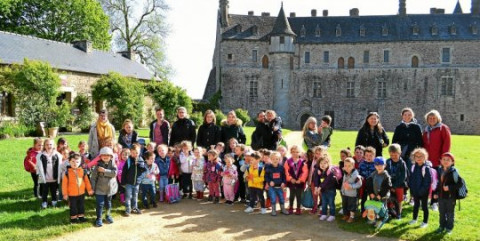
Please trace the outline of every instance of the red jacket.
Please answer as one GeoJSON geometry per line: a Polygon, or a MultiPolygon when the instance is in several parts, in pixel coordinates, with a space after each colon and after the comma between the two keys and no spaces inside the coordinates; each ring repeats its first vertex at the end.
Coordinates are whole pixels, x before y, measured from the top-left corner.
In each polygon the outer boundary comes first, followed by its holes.
{"type": "Polygon", "coordinates": [[[36,156],[40,153],[33,148],[29,148],[27,151],[26,156],[24,160],[24,167],[26,171],[32,173],[36,173],[36,168],[35,170],[37,159],[36,161],[36,156]]]}
{"type": "Polygon", "coordinates": [[[427,129],[424,130],[423,135],[423,146],[427,151],[429,155],[428,159],[432,162],[432,166],[435,168],[439,166],[440,164],[441,155],[446,152],[450,152],[451,142],[451,133],[449,127],[441,122],[440,126],[433,129],[428,133],[427,129]]]}

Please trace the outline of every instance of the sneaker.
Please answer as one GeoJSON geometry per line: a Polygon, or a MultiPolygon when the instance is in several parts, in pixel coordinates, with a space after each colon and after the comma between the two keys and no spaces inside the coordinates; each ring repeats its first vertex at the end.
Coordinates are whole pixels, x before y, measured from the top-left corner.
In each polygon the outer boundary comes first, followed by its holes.
{"type": "Polygon", "coordinates": [[[114,221],[112,217],[108,215],[107,217],[106,215],[106,222],[110,224],[112,224],[114,221]]]}
{"type": "Polygon", "coordinates": [[[193,198],[192,194],[189,194],[188,199],[193,199],[193,198]]]}
{"type": "Polygon", "coordinates": [[[123,214],[127,217],[131,216],[130,215],[130,212],[128,211],[127,211],[123,214]]]}
{"type": "Polygon", "coordinates": [[[301,209],[299,208],[297,208],[295,214],[296,215],[301,215],[302,213],[301,209]]]}
{"type": "Polygon", "coordinates": [[[331,222],[335,220],[335,216],[329,216],[327,219],[328,222],[331,222]]]}
{"type": "Polygon", "coordinates": [[[102,227],[103,225],[102,220],[100,219],[96,219],[95,224],[96,227],[102,227]]]}
{"type": "Polygon", "coordinates": [[[317,210],[313,209],[310,211],[310,214],[316,214],[317,210]]]}
{"type": "Polygon", "coordinates": [[[412,198],[409,203],[409,205],[414,206],[414,200],[412,198]]]}
{"type": "Polygon", "coordinates": [[[245,209],[244,212],[247,213],[252,213],[253,212],[253,208],[251,207],[249,207],[245,209]]]}
{"type": "Polygon", "coordinates": [[[420,228],[426,228],[428,225],[428,223],[421,222],[423,223],[420,225],[420,228]]]}
{"type": "Polygon", "coordinates": [[[347,223],[351,223],[354,222],[354,217],[352,217],[350,216],[346,221],[347,223]]]}
{"type": "Polygon", "coordinates": [[[266,208],[261,208],[261,214],[266,214],[266,208]]]}
{"type": "Polygon", "coordinates": [[[409,223],[409,225],[413,225],[417,223],[417,220],[411,220],[409,223]]]}
{"type": "Polygon", "coordinates": [[[41,207],[42,209],[46,209],[47,207],[47,202],[42,202],[41,207]]]}
{"type": "Polygon", "coordinates": [[[271,214],[271,216],[277,216],[276,209],[272,209],[271,214]]]}
{"type": "Polygon", "coordinates": [[[132,213],[138,214],[142,214],[142,211],[140,209],[136,208],[132,210],[132,213]]]}
{"type": "Polygon", "coordinates": [[[327,216],[325,215],[321,215],[319,219],[321,221],[323,221],[327,219],[327,216]]]}
{"type": "Polygon", "coordinates": [[[54,207],[55,208],[57,204],[57,201],[52,201],[52,207],[54,207]]]}
{"type": "Polygon", "coordinates": [[[70,223],[73,224],[79,223],[79,219],[77,218],[72,218],[74,219],[70,219],[70,223]]]}
{"type": "Polygon", "coordinates": [[[340,209],[339,212],[340,216],[341,215],[345,214],[343,213],[343,209],[340,209]]]}
{"type": "Polygon", "coordinates": [[[150,209],[150,205],[149,204],[145,204],[147,205],[144,205],[145,209],[150,209]]]}
{"type": "Polygon", "coordinates": [[[445,230],[447,235],[451,235],[452,231],[451,229],[447,229],[445,230]]]}
{"type": "Polygon", "coordinates": [[[438,234],[443,232],[444,231],[446,230],[442,227],[438,227],[440,228],[436,229],[435,233],[437,233],[438,234]]]}
{"type": "Polygon", "coordinates": [[[289,214],[293,214],[294,213],[293,208],[289,208],[288,213],[289,214]]]}
{"type": "Polygon", "coordinates": [[[87,221],[88,220],[84,217],[79,217],[78,220],[80,223],[83,223],[87,221]]]}
{"type": "Polygon", "coordinates": [[[211,196],[208,197],[208,202],[209,202],[213,201],[213,197],[211,196]]]}
{"type": "Polygon", "coordinates": [[[153,203],[153,208],[157,208],[158,207],[157,203],[153,203]]]}
{"type": "Polygon", "coordinates": [[[438,211],[438,203],[433,203],[431,206],[432,211],[438,211]]]}

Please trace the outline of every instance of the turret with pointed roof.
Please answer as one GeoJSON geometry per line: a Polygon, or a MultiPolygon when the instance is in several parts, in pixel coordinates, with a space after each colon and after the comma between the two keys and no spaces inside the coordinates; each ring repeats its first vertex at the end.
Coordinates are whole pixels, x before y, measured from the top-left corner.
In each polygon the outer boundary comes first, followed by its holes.
{"type": "Polygon", "coordinates": [[[274,25],[273,29],[270,33],[270,35],[285,35],[296,36],[296,35],[292,30],[289,23],[288,19],[286,17],[285,13],[283,9],[283,2],[281,8],[274,25]]]}
{"type": "Polygon", "coordinates": [[[453,14],[463,14],[463,10],[462,9],[459,1],[457,1],[457,3],[453,12],[453,14]]]}

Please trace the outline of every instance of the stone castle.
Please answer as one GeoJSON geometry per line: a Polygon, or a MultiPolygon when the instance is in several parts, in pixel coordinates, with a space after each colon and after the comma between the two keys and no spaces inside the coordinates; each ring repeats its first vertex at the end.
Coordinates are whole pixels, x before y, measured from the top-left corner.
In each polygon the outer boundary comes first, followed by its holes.
{"type": "Polygon", "coordinates": [[[247,109],[253,115],[262,109],[274,109],[283,119],[285,127],[299,130],[310,115],[318,118],[326,114],[333,116],[333,127],[341,129],[358,129],[363,123],[367,113],[371,111],[379,112],[383,124],[388,131],[392,131],[401,120],[401,109],[408,106],[416,112],[418,121],[424,126],[424,114],[433,108],[439,110],[445,123],[457,134],[480,134],[480,0],[472,0],[471,13],[463,13],[461,6],[457,4],[452,14],[446,14],[444,9],[431,9],[429,14],[407,14],[406,0],[400,0],[398,15],[361,16],[356,8],[350,10],[350,16],[328,16],[328,11],[324,10],[321,16],[317,16],[317,10],[312,10],[310,17],[297,16],[293,12],[287,17],[282,5],[276,18],[267,13],[256,16],[252,10],[246,15],[229,14],[229,0],[220,0],[213,65],[204,94],[205,100],[220,90],[222,96],[221,107],[224,111],[237,108],[247,109]]]}

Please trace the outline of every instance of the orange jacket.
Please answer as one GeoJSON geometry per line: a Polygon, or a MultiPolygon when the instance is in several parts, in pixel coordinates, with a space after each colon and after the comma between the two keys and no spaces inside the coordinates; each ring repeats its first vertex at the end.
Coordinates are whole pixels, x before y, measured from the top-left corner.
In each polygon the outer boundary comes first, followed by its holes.
{"type": "Polygon", "coordinates": [[[307,161],[303,161],[301,169],[297,174],[299,175],[292,175],[294,172],[292,168],[290,167],[290,163],[293,163],[293,158],[292,160],[291,158],[287,160],[284,165],[286,177],[287,182],[290,183],[291,179],[294,179],[299,180],[303,183],[305,183],[307,180],[309,172],[306,162],[307,161]]]}
{"type": "Polygon", "coordinates": [[[67,168],[68,176],[66,172],[63,178],[62,185],[62,191],[63,195],[70,196],[79,196],[85,194],[85,190],[89,191],[88,192],[92,191],[91,183],[90,182],[88,176],[84,174],[84,170],[81,168],[67,168]]]}

